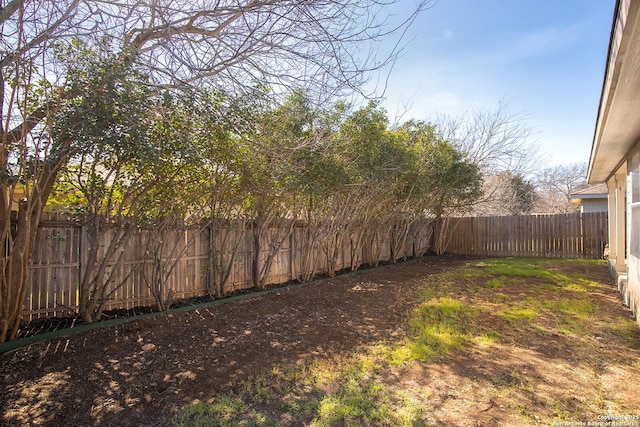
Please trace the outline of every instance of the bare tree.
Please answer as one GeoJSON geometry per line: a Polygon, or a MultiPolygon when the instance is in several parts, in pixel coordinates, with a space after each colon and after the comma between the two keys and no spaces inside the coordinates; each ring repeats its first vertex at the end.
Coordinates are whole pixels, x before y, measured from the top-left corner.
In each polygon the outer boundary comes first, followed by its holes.
{"type": "Polygon", "coordinates": [[[393,35],[402,36],[403,31],[428,4],[431,0],[421,0],[403,19],[394,18],[387,9],[398,0],[323,0],[319,1],[289,0],[216,1],[212,0],[189,1],[178,0],[141,1],[127,0],[103,0],[94,2],[107,27],[111,28],[122,49],[130,52],[133,58],[149,67],[161,82],[176,84],[206,82],[218,88],[235,92],[258,84],[277,89],[298,87],[329,100],[344,89],[360,91],[370,72],[379,69],[392,62],[398,53],[397,48],[381,58],[375,54],[377,42],[393,35]]]}
{"type": "Polygon", "coordinates": [[[484,192],[482,198],[474,207],[473,214],[483,216],[502,216],[528,214],[534,211],[539,197],[534,184],[531,180],[526,179],[522,174],[506,171],[494,175],[486,176],[483,185],[484,192]]]}
{"type": "Polygon", "coordinates": [[[441,116],[437,121],[437,128],[442,137],[464,153],[466,158],[478,167],[484,178],[483,195],[478,201],[472,213],[479,215],[507,214],[510,210],[505,203],[505,199],[509,199],[509,206],[514,207],[514,188],[509,185],[505,187],[505,175],[526,177],[538,169],[540,160],[537,151],[537,147],[532,139],[532,129],[526,124],[526,115],[510,111],[508,102],[503,100],[494,105],[456,117],[441,116]]]}
{"type": "Polygon", "coordinates": [[[571,163],[573,164],[560,165],[545,169],[540,172],[537,177],[537,189],[539,197],[535,209],[538,212],[551,213],[568,213],[577,211],[578,207],[572,203],[570,195],[586,186],[586,171],[587,167],[586,163],[571,163]]]}
{"type": "Polygon", "coordinates": [[[526,116],[521,113],[510,112],[508,102],[501,101],[496,104],[481,110],[474,111],[459,117],[450,117],[444,116],[439,118],[437,127],[443,138],[449,141],[457,148],[465,153],[467,159],[478,166],[484,176],[506,171],[510,171],[515,173],[535,170],[537,165],[537,148],[532,139],[532,131],[526,123],[526,116]]]}

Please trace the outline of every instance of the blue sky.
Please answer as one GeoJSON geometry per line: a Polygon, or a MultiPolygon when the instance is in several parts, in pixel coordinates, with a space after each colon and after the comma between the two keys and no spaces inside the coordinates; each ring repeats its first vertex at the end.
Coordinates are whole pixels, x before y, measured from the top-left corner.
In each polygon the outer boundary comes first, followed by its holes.
{"type": "MultiPolygon", "coordinates": [[[[397,113],[409,108],[403,118],[433,120],[438,113],[456,115],[496,104],[502,100],[508,101],[510,112],[524,114],[547,165],[563,164],[588,161],[600,95],[615,0],[439,0],[419,16],[407,35],[405,50],[390,73],[384,104],[392,121],[397,113]]],[[[397,8],[408,8],[414,4],[414,0],[402,0],[397,8]]]]}

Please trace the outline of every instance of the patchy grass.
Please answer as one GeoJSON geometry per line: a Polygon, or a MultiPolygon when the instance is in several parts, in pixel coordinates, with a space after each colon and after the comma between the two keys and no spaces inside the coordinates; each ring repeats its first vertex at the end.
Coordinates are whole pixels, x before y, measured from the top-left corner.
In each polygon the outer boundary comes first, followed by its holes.
{"type": "Polygon", "coordinates": [[[470,343],[473,333],[472,320],[480,309],[476,306],[448,297],[439,297],[425,301],[412,312],[408,323],[413,336],[406,345],[409,349],[408,358],[413,360],[428,361],[434,360],[438,356],[447,354],[453,350],[460,350],[470,343]]]}
{"type": "Polygon", "coordinates": [[[295,424],[302,422],[317,426],[348,425],[416,425],[425,413],[419,399],[407,392],[390,388],[385,382],[386,375],[396,362],[393,347],[381,345],[369,348],[366,352],[328,360],[316,359],[297,367],[284,370],[274,369],[267,373],[249,378],[239,384],[232,394],[215,397],[207,403],[198,401],[182,411],[174,420],[175,426],[241,425],[245,426],[295,424]],[[266,415],[264,408],[270,408],[270,415],[266,415]]]}
{"type": "Polygon", "coordinates": [[[294,366],[274,368],[260,375],[245,378],[235,383],[228,394],[215,396],[205,402],[197,401],[180,412],[173,420],[175,426],[241,425],[388,426],[449,425],[459,422],[458,416],[474,417],[480,424],[539,425],[558,421],[595,422],[600,414],[634,415],[638,398],[624,394],[624,384],[640,381],[640,335],[635,321],[626,317],[605,281],[591,277],[605,268],[602,262],[578,260],[490,259],[471,262],[462,268],[421,278],[423,284],[419,303],[406,315],[405,336],[359,349],[351,353],[305,360],[294,366]]]}

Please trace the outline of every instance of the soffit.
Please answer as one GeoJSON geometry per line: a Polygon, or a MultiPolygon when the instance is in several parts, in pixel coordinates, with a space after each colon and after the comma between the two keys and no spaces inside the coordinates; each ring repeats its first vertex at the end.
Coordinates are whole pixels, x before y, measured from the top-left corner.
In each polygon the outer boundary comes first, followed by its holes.
{"type": "Polygon", "coordinates": [[[605,182],[625,159],[628,152],[640,138],[640,0],[621,1],[621,9],[617,15],[610,43],[610,56],[604,83],[601,102],[589,167],[588,179],[590,183],[605,182]]]}

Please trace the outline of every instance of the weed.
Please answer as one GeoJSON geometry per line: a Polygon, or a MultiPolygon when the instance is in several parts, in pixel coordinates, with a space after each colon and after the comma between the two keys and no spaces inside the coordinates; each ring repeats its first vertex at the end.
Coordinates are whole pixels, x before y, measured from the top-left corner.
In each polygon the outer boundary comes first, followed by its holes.
{"type": "MultiPolygon", "coordinates": [[[[212,403],[205,403],[198,400],[186,408],[174,418],[173,423],[175,427],[190,426],[207,427],[211,426],[230,427],[238,425],[237,421],[240,416],[244,417],[245,413],[248,408],[241,399],[225,396],[221,396],[212,403]]],[[[245,425],[251,425],[252,418],[246,420],[245,425]]]]}
{"type": "Polygon", "coordinates": [[[485,285],[486,287],[494,289],[497,288],[504,286],[508,283],[507,282],[504,277],[500,277],[498,278],[493,278],[487,281],[485,285]]]}
{"type": "Polygon", "coordinates": [[[461,349],[470,342],[471,335],[470,320],[475,317],[479,309],[470,305],[457,300],[441,297],[423,303],[414,310],[409,321],[410,328],[415,336],[411,348],[411,358],[423,361],[430,361],[436,357],[447,353],[453,350],[461,349]]]}
{"type": "Polygon", "coordinates": [[[507,302],[511,299],[509,296],[502,293],[493,293],[487,297],[487,301],[491,303],[498,304],[503,304],[507,302]]]}
{"type": "Polygon", "coordinates": [[[525,307],[520,304],[515,304],[511,306],[501,309],[498,313],[498,315],[509,322],[531,322],[536,319],[539,313],[535,309],[531,307],[525,307]]]}
{"type": "Polygon", "coordinates": [[[505,335],[497,331],[491,330],[486,333],[479,336],[475,338],[475,342],[480,346],[487,347],[491,346],[494,342],[499,341],[505,341],[505,335]]]}

